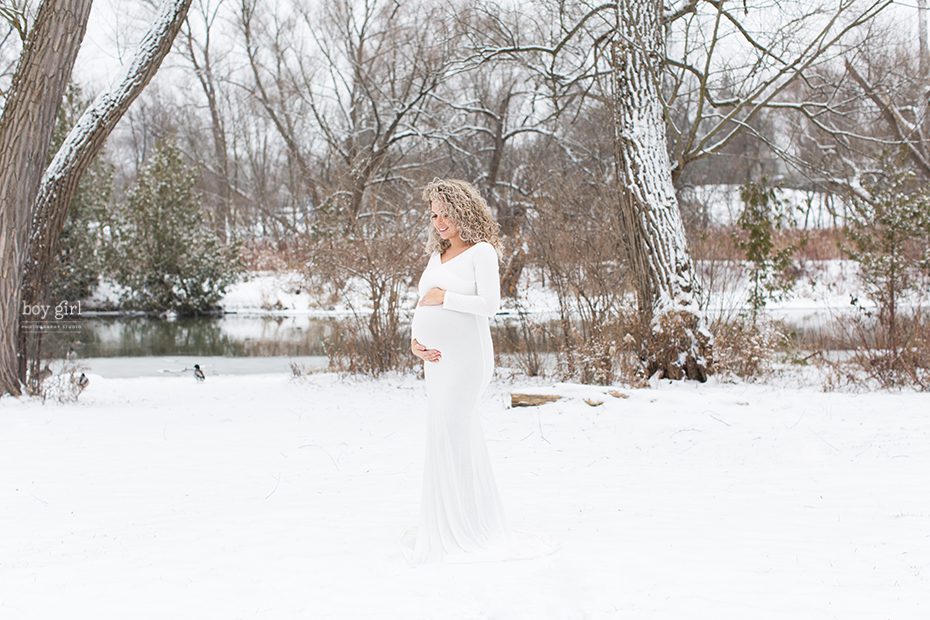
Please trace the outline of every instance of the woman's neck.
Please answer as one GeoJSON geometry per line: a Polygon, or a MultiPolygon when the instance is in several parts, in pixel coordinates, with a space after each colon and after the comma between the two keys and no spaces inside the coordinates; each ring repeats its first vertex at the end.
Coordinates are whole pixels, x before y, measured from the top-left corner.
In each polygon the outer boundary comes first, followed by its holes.
{"type": "Polygon", "coordinates": [[[464,241],[459,237],[455,239],[450,239],[448,240],[450,244],[448,249],[455,250],[464,249],[472,245],[464,241]]]}

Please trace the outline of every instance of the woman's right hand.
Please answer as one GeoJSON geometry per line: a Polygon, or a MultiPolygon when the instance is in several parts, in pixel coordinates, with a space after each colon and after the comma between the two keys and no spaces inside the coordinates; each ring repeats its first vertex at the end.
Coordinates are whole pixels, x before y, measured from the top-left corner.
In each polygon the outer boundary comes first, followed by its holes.
{"type": "Polygon", "coordinates": [[[419,343],[414,337],[411,342],[411,349],[414,354],[425,361],[439,361],[441,354],[437,349],[429,349],[419,343]]]}

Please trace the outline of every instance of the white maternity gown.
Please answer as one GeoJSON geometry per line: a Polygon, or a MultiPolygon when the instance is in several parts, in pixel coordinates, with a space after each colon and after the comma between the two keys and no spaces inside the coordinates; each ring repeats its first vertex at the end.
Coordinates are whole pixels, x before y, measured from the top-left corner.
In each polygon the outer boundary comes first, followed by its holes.
{"type": "Polygon", "coordinates": [[[535,556],[550,552],[553,548],[531,550],[509,526],[492,470],[477,405],[493,374],[494,356],[489,320],[499,309],[500,297],[498,254],[490,243],[481,241],[443,263],[438,253],[432,254],[417,286],[420,299],[432,287],[446,290],[443,305],[417,306],[411,325],[411,335],[427,348],[440,350],[441,360],[423,362],[428,406],[425,459],[419,525],[406,530],[401,541],[403,554],[410,565],[439,561],[484,561],[488,559],[516,559],[520,554],[535,556]]]}

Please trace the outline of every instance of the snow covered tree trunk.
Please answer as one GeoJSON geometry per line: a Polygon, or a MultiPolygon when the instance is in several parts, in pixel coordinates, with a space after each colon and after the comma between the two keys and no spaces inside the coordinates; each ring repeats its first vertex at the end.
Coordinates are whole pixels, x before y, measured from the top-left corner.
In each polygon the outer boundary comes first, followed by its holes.
{"type": "Polygon", "coordinates": [[[634,276],[639,309],[648,328],[640,344],[647,372],[674,379],[685,377],[705,381],[710,359],[711,338],[697,304],[694,268],[687,246],[678,204],[672,181],[663,108],[658,92],[661,76],[661,64],[665,58],[662,5],[658,0],[618,0],[616,32],[612,44],[612,59],[615,144],[620,218],[634,276]]]}
{"type": "Polygon", "coordinates": [[[0,393],[21,394],[17,337],[20,328],[21,296],[20,284],[27,252],[32,209],[46,162],[56,118],[86,27],[92,0],[45,0],[40,6],[25,43],[0,121],[0,263],[2,270],[0,281],[0,393]]]}
{"type": "MultiPolygon", "coordinates": [[[[64,225],[69,207],[82,175],[104,144],[107,137],[135,99],[155,75],[162,61],[169,51],[187,15],[192,0],[165,0],[156,19],[139,44],[133,58],[119,81],[111,90],[101,93],[83,114],[71,130],[46,170],[33,206],[28,251],[22,282],[23,301],[27,304],[43,304],[51,267],[56,255],[59,236],[64,225]]],[[[30,334],[23,332],[19,336],[20,363],[19,374],[24,377],[26,359],[32,359],[37,365],[35,346],[29,346],[30,334]]]]}

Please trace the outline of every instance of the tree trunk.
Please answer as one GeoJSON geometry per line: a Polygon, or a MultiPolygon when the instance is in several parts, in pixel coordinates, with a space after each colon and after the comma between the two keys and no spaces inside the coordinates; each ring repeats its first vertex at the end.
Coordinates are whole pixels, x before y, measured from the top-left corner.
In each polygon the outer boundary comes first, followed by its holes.
{"type": "Polygon", "coordinates": [[[0,282],[0,394],[21,395],[17,339],[20,326],[21,298],[21,279],[28,250],[27,246],[32,217],[32,206],[38,191],[49,149],[56,118],[86,27],[92,0],[45,0],[40,7],[25,43],[0,121],[0,262],[3,272],[0,282]]]}
{"type": "MultiPolygon", "coordinates": [[[[918,16],[919,60],[919,71],[918,82],[924,93],[930,94],[930,49],[928,49],[928,27],[927,23],[928,9],[927,0],[917,0],[918,16]]],[[[919,124],[924,141],[930,134],[930,115],[924,113],[919,124]]]]}
{"type": "Polygon", "coordinates": [[[522,205],[515,205],[511,203],[505,207],[498,207],[498,220],[500,224],[501,233],[506,241],[509,251],[505,254],[501,272],[501,293],[503,298],[513,298],[517,296],[519,282],[527,261],[527,253],[524,240],[523,231],[526,220],[526,208],[522,205]]]}
{"type": "Polygon", "coordinates": [[[928,45],[927,38],[928,34],[927,27],[927,0],[917,0],[918,16],[919,59],[919,79],[926,80],[930,71],[930,51],[928,51],[928,45]]]}
{"type": "Polygon", "coordinates": [[[658,89],[661,77],[661,63],[665,56],[661,3],[656,0],[618,0],[617,25],[612,47],[615,154],[619,192],[619,214],[630,262],[633,268],[638,303],[644,326],[640,347],[647,373],[674,379],[687,378],[705,381],[709,367],[712,337],[706,327],[695,298],[697,290],[693,264],[688,249],[672,179],[663,109],[658,89]]]}
{"type": "Polygon", "coordinates": [[[504,256],[504,263],[501,270],[501,295],[505,298],[516,298],[518,293],[519,286],[519,282],[526,264],[527,253],[523,246],[522,236],[515,236],[510,238],[511,246],[508,253],[504,256]]]}
{"type": "MultiPolygon", "coordinates": [[[[139,44],[134,57],[124,73],[122,78],[113,89],[98,96],[73,127],[45,172],[32,211],[33,215],[28,247],[28,258],[24,270],[21,289],[23,302],[28,305],[50,303],[45,297],[51,267],[57,252],[58,240],[66,219],[67,212],[81,177],[103,146],[108,136],[132,103],[154,76],[185,19],[192,0],[165,0],[155,21],[139,44]]],[[[20,377],[24,378],[27,357],[37,366],[41,334],[21,331],[18,344],[20,355],[20,377]]]]}
{"type": "Polygon", "coordinates": [[[526,218],[526,210],[524,206],[514,207],[512,203],[502,204],[498,197],[497,185],[507,143],[504,136],[506,129],[506,118],[513,93],[509,90],[498,105],[496,114],[492,115],[493,125],[493,145],[487,173],[487,200],[490,207],[497,212],[500,228],[509,250],[504,257],[501,272],[501,294],[503,298],[516,298],[520,279],[526,263],[527,254],[523,243],[523,230],[526,218]]]}

